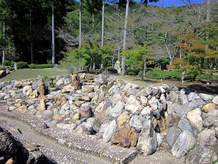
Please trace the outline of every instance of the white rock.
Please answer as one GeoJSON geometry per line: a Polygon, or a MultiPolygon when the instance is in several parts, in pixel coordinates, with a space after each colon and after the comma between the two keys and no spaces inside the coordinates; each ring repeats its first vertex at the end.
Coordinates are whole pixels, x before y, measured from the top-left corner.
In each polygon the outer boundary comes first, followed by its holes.
{"type": "Polygon", "coordinates": [[[25,86],[23,89],[23,94],[24,94],[28,96],[32,93],[32,87],[30,86],[25,86]]]}
{"type": "Polygon", "coordinates": [[[152,109],[148,106],[147,106],[144,108],[143,109],[141,112],[141,114],[146,116],[150,116],[152,109]]]}
{"type": "Polygon", "coordinates": [[[193,92],[192,92],[188,94],[188,101],[192,101],[192,100],[200,98],[197,93],[193,92]]]}
{"type": "Polygon", "coordinates": [[[218,105],[218,96],[217,96],[213,98],[212,102],[217,105],[218,105]]]}
{"type": "Polygon", "coordinates": [[[117,127],[116,121],[114,120],[112,121],[111,121],[110,125],[106,128],[104,133],[103,136],[103,141],[106,143],[110,141],[110,140],[114,135],[116,131],[117,127]]]}
{"type": "Polygon", "coordinates": [[[206,101],[210,100],[214,98],[214,96],[207,94],[202,93],[198,95],[202,98],[202,99],[206,101]]]}
{"type": "Polygon", "coordinates": [[[106,111],[106,114],[110,116],[111,117],[116,118],[121,115],[122,111],[124,107],[124,103],[120,101],[112,108],[109,107],[106,111]]]}
{"type": "Polygon", "coordinates": [[[187,117],[192,126],[193,126],[199,131],[201,131],[203,127],[203,121],[201,116],[201,112],[200,108],[197,108],[187,113],[187,117]]]}

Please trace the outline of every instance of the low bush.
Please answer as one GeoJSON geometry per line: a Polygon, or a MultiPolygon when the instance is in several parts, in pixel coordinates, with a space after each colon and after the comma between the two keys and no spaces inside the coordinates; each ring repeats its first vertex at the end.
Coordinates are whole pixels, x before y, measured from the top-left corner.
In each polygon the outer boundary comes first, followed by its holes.
{"type": "Polygon", "coordinates": [[[5,60],[3,63],[3,66],[8,66],[13,67],[14,66],[14,62],[12,61],[5,60]]]}
{"type": "Polygon", "coordinates": [[[51,64],[32,64],[28,65],[30,67],[28,68],[35,69],[40,69],[47,68],[51,68],[54,66],[51,64]]]}
{"type": "Polygon", "coordinates": [[[151,69],[153,70],[149,70],[146,74],[146,77],[153,79],[176,79],[180,80],[181,78],[182,71],[178,70],[173,70],[169,71],[165,70],[164,71],[157,69],[151,69]]]}
{"type": "Polygon", "coordinates": [[[17,62],[17,69],[29,68],[28,67],[28,63],[27,62],[19,61],[21,62],[17,62]]]}
{"type": "Polygon", "coordinates": [[[214,75],[209,73],[205,73],[203,74],[197,75],[195,80],[197,81],[208,80],[218,80],[218,75],[214,75]]]}
{"type": "Polygon", "coordinates": [[[138,75],[140,70],[138,69],[126,69],[124,73],[126,75],[138,75]]]}

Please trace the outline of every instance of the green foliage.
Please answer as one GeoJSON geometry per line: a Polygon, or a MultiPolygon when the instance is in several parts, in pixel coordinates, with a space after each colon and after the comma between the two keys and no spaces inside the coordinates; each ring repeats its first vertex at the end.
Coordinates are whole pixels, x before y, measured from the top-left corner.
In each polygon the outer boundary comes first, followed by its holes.
{"type": "Polygon", "coordinates": [[[55,80],[55,77],[51,77],[45,76],[41,79],[44,81],[48,81],[53,82],[51,81],[55,80]]]}
{"type": "Polygon", "coordinates": [[[40,69],[47,68],[51,68],[54,66],[51,64],[29,64],[28,67],[32,69],[40,69]]]}
{"type": "Polygon", "coordinates": [[[182,71],[178,70],[170,70],[172,71],[163,70],[165,71],[157,69],[153,69],[151,70],[146,73],[146,77],[148,78],[155,79],[177,79],[177,80],[181,79],[181,77],[182,71]]]}
{"type": "Polygon", "coordinates": [[[14,66],[14,62],[12,61],[6,60],[3,62],[3,66],[8,66],[13,67],[14,66]]]}
{"type": "Polygon", "coordinates": [[[19,61],[21,62],[17,62],[17,69],[29,68],[28,67],[28,63],[27,62],[19,61]]]}
{"type": "Polygon", "coordinates": [[[80,49],[76,49],[72,51],[70,51],[66,53],[65,52],[65,56],[60,63],[62,67],[66,69],[69,72],[67,73],[73,74],[74,70],[75,70],[81,67],[85,66],[86,62],[87,62],[82,56],[81,49],[79,48],[80,49]]]}
{"type": "Polygon", "coordinates": [[[156,63],[156,65],[160,67],[162,69],[166,69],[166,67],[169,63],[170,65],[170,59],[168,58],[160,58],[162,59],[158,59],[156,63]]]}
{"type": "Polygon", "coordinates": [[[105,70],[113,69],[115,69],[111,66],[109,66],[105,68],[107,69],[105,70]]]}
{"type": "Polygon", "coordinates": [[[126,69],[124,74],[127,75],[138,75],[140,71],[139,69],[126,69]]]}
{"type": "Polygon", "coordinates": [[[210,73],[205,73],[197,75],[195,80],[197,81],[208,80],[218,80],[218,75],[214,75],[210,73]]]}

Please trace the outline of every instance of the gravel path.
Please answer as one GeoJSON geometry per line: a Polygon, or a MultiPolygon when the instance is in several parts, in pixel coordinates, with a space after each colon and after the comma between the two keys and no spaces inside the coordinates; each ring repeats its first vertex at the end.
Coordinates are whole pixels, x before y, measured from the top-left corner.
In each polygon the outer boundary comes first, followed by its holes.
{"type": "Polygon", "coordinates": [[[110,163],[104,160],[94,156],[80,152],[78,152],[62,145],[61,145],[54,141],[46,137],[39,134],[33,129],[28,125],[20,121],[2,116],[0,116],[0,125],[12,133],[12,135],[21,140],[24,140],[30,143],[35,145],[39,145],[41,151],[47,156],[54,160],[58,163],[63,164],[98,164],[96,163],[105,164],[110,163]],[[21,135],[18,131],[18,128],[22,133],[21,135]]]}

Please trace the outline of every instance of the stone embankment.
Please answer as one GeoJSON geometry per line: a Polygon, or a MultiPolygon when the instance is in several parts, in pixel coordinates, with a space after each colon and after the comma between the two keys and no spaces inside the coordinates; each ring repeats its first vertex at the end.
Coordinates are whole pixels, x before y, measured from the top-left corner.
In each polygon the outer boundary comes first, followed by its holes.
{"type": "Polygon", "coordinates": [[[71,77],[57,77],[49,81],[44,81],[37,79],[0,83],[0,101],[6,105],[7,112],[1,112],[1,114],[17,117],[33,126],[38,131],[44,135],[50,136],[59,142],[75,149],[90,153],[100,157],[120,163],[127,163],[139,153],[146,155],[152,154],[159,150],[171,151],[172,155],[177,158],[186,157],[186,163],[214,163],[217,159],[218,115],[218,96],[202,93],[198,93],[194,92],[174,86],[167,85],[142,87],[120,80],[115,77],[102,75],[95,76],[91,75],[81,74],[79,76],[75,75],[71,77]],[[90,142],[94,143],[90,147],[90,142]]]}

